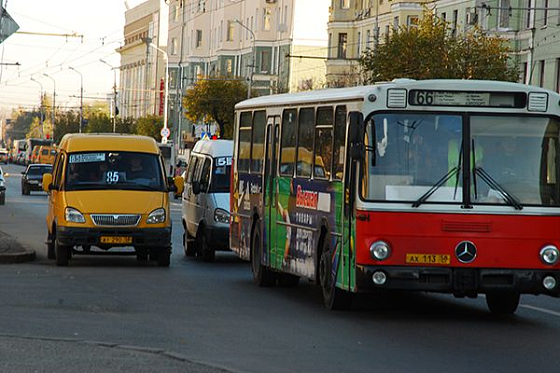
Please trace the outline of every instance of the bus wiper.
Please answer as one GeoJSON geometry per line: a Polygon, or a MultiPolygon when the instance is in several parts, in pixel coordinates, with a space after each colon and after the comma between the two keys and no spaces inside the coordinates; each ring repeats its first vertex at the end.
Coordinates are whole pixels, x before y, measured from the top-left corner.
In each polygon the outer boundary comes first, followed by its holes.
{"type": "Polygon", "coordinates": [[[452,168],[439,180],[425,193],[417,200],[412,204],[412,207],[417,208],[427,200],[443,185],[455,175],[456,175],[456,182],[454,194],[454,199],[455,197],[459,180],[460,171],[462,167],[462,163],[463,143],[461,145],[459,152],[459,157],[458,161],[457,166],[452,168]]]}
{"type": "Polygon", "coordinates": [[[508,192],[493,178],[481,167],[474,167],[474,173],[480,177],[484,181],[492,188],[498,191],[507,202],[517,210],[523,209],[523,205],[510,193],[508,192]]]}

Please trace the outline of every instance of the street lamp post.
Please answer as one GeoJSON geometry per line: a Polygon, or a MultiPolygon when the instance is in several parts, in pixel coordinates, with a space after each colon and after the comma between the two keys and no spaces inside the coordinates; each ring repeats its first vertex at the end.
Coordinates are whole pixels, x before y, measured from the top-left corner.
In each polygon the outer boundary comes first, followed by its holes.
{"type": "Polygon", "coordinates": [[[31,76],[31,81],[33,81],[39,84],[40,86],[40,122],[41,134],[43,138],[44,136],[43,123],[43,88],[42,83],[32,77],[31,76]]]}
{"type": "Polygon", "coordinates": [[[116,131],[116,117],[117,99],[117,95],[116,74],[116,69],[118,68],[111,65],[102,59],[99,61],[109,66],[114,73],[113,95],[114,96],[112,101],[113,101],[112,111],[113,115],[113,133],[117,132],[116,131]]]}
{"type": "Polygon", "coordinates": [[[56,83],[54,79],[49,75],[45,73],[43,74],[46,78],[47,77],[53,81],[53,98],[52,111],[51,115],[52,117],[51,121],[53,136],[54,138],[55,119],[55,110],[56,90],[56,83]]]}
{"type": "MultiPolygon", "coordinates": [[[[163,123],[163,128],[167,130],[168,126],[168,83],[169,74],[168,69],[168,56],[166,52],[152,43],[147,44],[153,48],[162,53],[164,57],[165,63],[165,73],[164,96],[164,107],[163,114],[164,116],[163,120],[164,124],[163,123]]],[[[167,137],[162,136],[162,143],[167,143],[167,137]]]]}
{"type": "Polygon", "coordinates": [[[81,82],[80,89],[80,116],[79,129],[79,133],[83,132],[82,131],[83,115],[83,75],[79,71],[74,68],[70,66],[69,65],[69,69],[73,71],[74,71],[80,75],[81,82]]]}
{"type": "Polygon", "coordinates": [[[253,79],[255,60],[255,35],[253,31],[248,27],[243,24],[242,22],[237,19],[234,21],[237,23],[243,28],[250,32],[250,33],[252,37],[252,45],[251,60],[249,74],[249,80],[247,98],[251,98],[251,92],[253,83],[253,79]]]}

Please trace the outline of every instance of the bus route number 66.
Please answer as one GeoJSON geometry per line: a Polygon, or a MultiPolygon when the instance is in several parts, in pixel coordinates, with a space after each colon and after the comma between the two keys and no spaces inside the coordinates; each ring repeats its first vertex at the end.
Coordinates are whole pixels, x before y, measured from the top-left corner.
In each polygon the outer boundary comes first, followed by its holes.
{"type": "Polygon", "coordinates": [[[415,94],[415,100],[416,104],[421,105],[432,105],[434,102],[434,92],[428,91],[416,91],[415,94]]]}

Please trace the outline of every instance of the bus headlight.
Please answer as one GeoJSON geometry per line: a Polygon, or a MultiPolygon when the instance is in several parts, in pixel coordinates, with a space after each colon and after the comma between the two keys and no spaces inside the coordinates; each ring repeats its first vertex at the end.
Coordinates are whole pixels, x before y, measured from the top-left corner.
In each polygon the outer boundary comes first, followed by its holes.
{"type": "Polygon", "coordinates": [[[66,221],[76,223],[85,223],[85,219],[82,213],[76,209],[69,207],[68,206],[65,210],[65,217],[66,221]]]}
{"type": "Polygon", "coordinates": [[[218,208],[214,210],[214,219],[216,222],[229,224],[230,216],[229,212],[228,212],[225,210],[218,208]]]}
{"type": "Polygon", "coordinates": [[[560,254],[558,250],[555,246],[551,245],[548,245],[541,249],[540,253],[540,257],[543,262],[544,263],[548,265],[553,265],[557,263],[560,257],[560,254]]]}
{"type": "Polygon", "coordinates": [[[382,261],[386,259],[390,256],[391,252],[391,250],[389,244],[383,241],[377,241],[373,243],[372,243],[370,247],[370,253],[372,258],[379,261],[382,261]]]}
{"type": "Polygon", "coordinates": [[[166,217],[166,213],[164,208],[158,208],[150,213],[147,219],[147,224],[156,224],[165,222],[166,217]]]}

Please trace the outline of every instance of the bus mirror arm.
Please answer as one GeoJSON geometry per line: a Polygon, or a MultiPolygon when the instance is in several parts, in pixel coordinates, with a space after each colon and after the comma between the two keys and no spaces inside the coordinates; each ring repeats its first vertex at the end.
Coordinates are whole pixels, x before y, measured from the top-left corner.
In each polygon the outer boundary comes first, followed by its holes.
{"type": "Polygon", "coordinates": [[[349,150],[349,154],[352,160],[360,160],[364,159],[365,155],[364,136],[365,130],[364,125],[363,114],[359,112],[350,112],[349,117],[349,129],[348,134],[349,150]]]}

